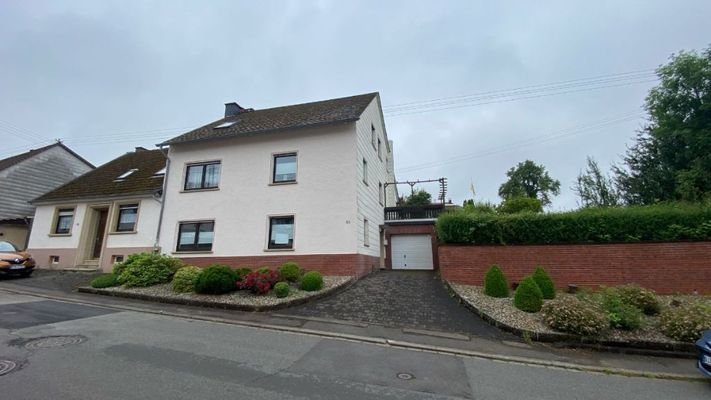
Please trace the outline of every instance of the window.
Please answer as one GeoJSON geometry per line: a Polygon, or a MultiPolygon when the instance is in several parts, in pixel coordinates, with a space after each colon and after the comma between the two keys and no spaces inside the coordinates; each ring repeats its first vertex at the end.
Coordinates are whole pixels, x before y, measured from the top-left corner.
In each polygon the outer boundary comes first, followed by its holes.
{"type": "Polygon", "coordinates": [[[379,183],[378,193],[379,203],[381,205],[383,205],[383,199],[384,195],[383,190],[383,185],[380,181],[379,183]]]}
{"type": "Polygon", "coordinates": [[[290,153],[286,154],[280,154],[274,155],[273,166],[272,183],[285,183],[296,182],[297,162],[297,155],[294,153],[290,153]]]}
{"type": "Polygon", "coordinates": [[[134,231],[137,219],[138,208],[138,204],[131,204],[127,205],[121,205],[119,208],[116,228],[116,232],[130,232],[134,231]]]}
{"type": "Polygon", "coordinates": [[[177,251],[210,251],[212,248],[214,232],[214,222],[210,221],[200,222],[180,223],[179,228],[177,251]]]}
{"type": "Polygon", "coordinates": [[[153,176],[153,177],[160,178],[164,177],[166,172],[166,167],[165,167],[160,170],[154,173],[153,176]]]}
{"type": "Polygon", "coordinates": [[[364,157],[363,162],[363,181],[367,186],[368,184],[368,166],[367,162],[364,157]]]}
{"type": "Polygon", "coordinates": [[[364,246],[369,247],[370,244],[369,239],[369,222],[367,218],[364,218],[364,246]]]}
{"type": "Polygon", "coordinates": [[[219,183],[221,166],[220,162],[209,162],[211,163],[192,164],[187,166],[184,190],[195,190],[217,188],[219,183]]]}
{"type": "Polygon", "coordinates": [[[294,216],[280,216],[278,217],[269,217],[269,234],[268,249],[293,249],[294,229],[294,216]]]}
{"type": "Polygon", "coordinates": [[[55,234],[68,234],[71,232],[72,222],[73,224],[74,209],[58,209],[57,214],[56,223],[54,231],[55,234]]]}
{"type": "Polygon", "coordinates": [[[112,258],[112,264],[122,263],[124,260],[124,256],[122,255],[113,255],[112,258]]]}
{"type": "Polygon", "coordinates": [[[132,174],[137,171],[139,170],[137,169],[131,169],[117,177],[114,181],[116,182],[120,182],[123,181],[132,174]]]}
{"type": "Polygon", "coordinates": [[[226,121],[214,127],[214,129],[218,129],[225,128],[229,127],[237,123],[237,121],[226,121]]]}
{"type": "Polygon", "coordinates": [[[61,257],[52,255],[51,257],[50,255],[50,263],[53,264],[58,264],[60,260],[60,258],[61,257]]]}
{"type": "Polygon", "coordinates": [[[382,144],[380,138],[378,138],[377,141],[377,153],[380,160],[382,160],[382,144]]]}

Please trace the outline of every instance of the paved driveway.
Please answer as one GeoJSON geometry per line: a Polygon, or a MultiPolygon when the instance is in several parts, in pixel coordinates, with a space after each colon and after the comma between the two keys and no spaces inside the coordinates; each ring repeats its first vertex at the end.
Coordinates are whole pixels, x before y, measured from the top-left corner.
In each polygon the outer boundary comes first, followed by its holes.
{"type": "Polygon", "coordinates": [[[470,335],[501,338],[510,336],[493,327],[451,298],[440,279],[431,271],[381,271],[366,276],[344,291],[323,299],[279,311],[283,314],[363,322],[378,325],[470,334],[470,335]]]}

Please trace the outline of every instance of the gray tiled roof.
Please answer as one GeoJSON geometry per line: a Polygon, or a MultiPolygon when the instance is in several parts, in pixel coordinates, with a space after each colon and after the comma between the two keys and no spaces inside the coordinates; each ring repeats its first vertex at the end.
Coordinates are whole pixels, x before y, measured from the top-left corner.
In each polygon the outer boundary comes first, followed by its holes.
{"type": "Polygon", "coordinates": [[[370,93],[355,96],[301,104],[258,110],[246,110],[234,116],[224,118],[171,139],[163,143],[168,145],[207,140],[245,136],[288,129],[302,128],[335,123],[356,121],[378,93],[370,93]],[[236,123],[228,127],[222,128],[214,128],[227,121],[235,121],[236,123]]]}

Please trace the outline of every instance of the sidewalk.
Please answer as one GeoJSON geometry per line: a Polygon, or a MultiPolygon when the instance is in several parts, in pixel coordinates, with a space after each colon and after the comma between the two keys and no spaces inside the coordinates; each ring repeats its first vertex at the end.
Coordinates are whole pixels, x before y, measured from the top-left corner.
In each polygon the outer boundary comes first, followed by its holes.
{"type": "Polygon", "coordinates": [[[11,280],[1,280],[0,289],[7,292],[37,296],[54,300],[87,304],[128,311],[152,313],[231,324],[349,340],[369,342],[396,347],[493,359],[504,361],[571,369],[578,369],[637,376],[655,376],[671,378],[700,378],[693,359],[666,358],[559,348],[544,344],[486,338],[449,332],[388,327],[351,321],[283,314],[279,312],[267,313],[257,313],[163,304],[73,292],[63,290],[43,288],[11,280]]]}

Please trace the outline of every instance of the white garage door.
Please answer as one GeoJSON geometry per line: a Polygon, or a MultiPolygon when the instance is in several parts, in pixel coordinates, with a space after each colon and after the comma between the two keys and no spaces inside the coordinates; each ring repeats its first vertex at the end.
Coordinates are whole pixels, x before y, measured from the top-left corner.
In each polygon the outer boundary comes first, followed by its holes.
{"type": "Polygon", "coordinates": [[[391,245],[392,265],[393,269],[433,270],[432,248],[431,235],[395,235],[391,237],[391,245]]]}

